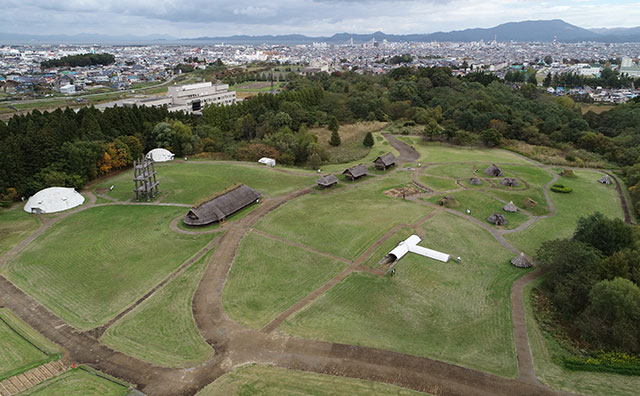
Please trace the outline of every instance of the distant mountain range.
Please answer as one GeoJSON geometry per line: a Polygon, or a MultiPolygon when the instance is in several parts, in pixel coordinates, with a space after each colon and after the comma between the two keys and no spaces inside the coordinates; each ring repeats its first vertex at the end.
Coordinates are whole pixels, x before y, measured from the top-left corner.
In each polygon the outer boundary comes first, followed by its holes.
{"type": "Polygon", "coordinates": [[[249,44],[281,44],[285,45],[308,44],[315,42],[325,42],[329,44],[344,44],[353,39],[354,44],[364,43],[374,39],[378,41],[386,40],[390,42],[416,42],[447,41],[451,42],[490,41],[495,38],[500,42],[514,41],[519,42],[551,42],[555,39],[559,42],[581,42],[585,41],[604,42],[640,42],[640,27],[628,28],[614,28],[586,29],[570,24],[558,19],[550,20],[527,21],[506,23],[490,28],[479,28],[424,34],[395,35],[378,32],[366,34],[339,33],[329,37],[311,37],[299,34],[283,35],[266,35],[260,36],[238,35],[223,37],[178,38],[165,35],[133,36],[113,36],[94,34],[62,35],[31,35],[0,33],[0,44],[130,44],[134,45],[151,44],[249,44]]]}

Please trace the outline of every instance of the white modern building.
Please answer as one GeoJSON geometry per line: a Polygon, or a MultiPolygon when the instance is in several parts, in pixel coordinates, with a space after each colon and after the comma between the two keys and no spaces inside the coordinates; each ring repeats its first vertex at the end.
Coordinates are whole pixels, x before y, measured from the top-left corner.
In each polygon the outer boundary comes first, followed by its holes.
{"type": "Polygon", "coordinates": [[[49,187],[38,192],[29,198],[24,207],[24,211],[37,214],[44,213],[54,213],[70,209],[79,206],[84,202],[85,198],[73,188],[57,187],[49,187]]]}
{"type": "Polygon", "coordinates": [[[140,106],[156,107],[167,106],[169,111],[184,111],[190,113],[194,112],[199,113],[205,106],[213,104],[220,105],[230,105],[236,102],[236,92],[228,90],[229,84],[217,84],[215,85],[210,82],[185,85],[177,85],[169,86],[167,96],[162,97],[139,99],[132,99],[122,102],[126,106],[131,106],[135,105],[140,106]]]}
{"type": "Polygon", "coordinates": [[[401,241],[386,257],[390,258],[394,261],[398,261],[408,253],[411,252],[426,257],[446,263],[449,261],[450,256],[447,254],[423,247],[418,245],[421,241],[420,237],[416,235],[412,235],[404,241],[401,241]]]}

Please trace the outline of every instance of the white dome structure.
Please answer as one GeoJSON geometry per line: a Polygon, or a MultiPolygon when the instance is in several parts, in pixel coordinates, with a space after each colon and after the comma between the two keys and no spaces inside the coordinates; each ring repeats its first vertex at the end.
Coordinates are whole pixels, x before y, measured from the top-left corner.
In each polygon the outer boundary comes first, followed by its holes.
{"type": "Polygon", "coordinates": [[[151,159],[155,162],[165,162],[172,161],[176,155],[170,152],[170,151],[163,148],[157,148],[148,152],[146,156],[147,159],[151,159]]]}
{"type": "Polygon", "coordinates": [[[81,205],[85,200],[85,198],[73,188],[55,187],[51,187],[42,190],[30,197],[24,207],[24,210],[29,213],[54,213],[70,209],[81,205]]]}

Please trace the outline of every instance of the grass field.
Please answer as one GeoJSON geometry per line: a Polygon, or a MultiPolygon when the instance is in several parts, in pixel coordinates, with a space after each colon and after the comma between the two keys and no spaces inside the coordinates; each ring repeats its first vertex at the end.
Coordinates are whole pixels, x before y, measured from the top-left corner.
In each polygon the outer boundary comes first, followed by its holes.
{"type": "Polygon", "coordinates": [[[556,358],[566,353],[552,336],[542,331],[534,318],[531,300],[531,290],[543,280],[539,279],[527,286],[525,290],[524,301],[527,314],[527,326],[530,344],[534,360],[534,365],[537,378],[542,382],[556,389],[595,396],[636,396],[640,387],[640,377],[619,375],[607,373],[599,373],[567,370],[561,366],[556,358]]]}
{"type": "Polygon", "coordinates": [[[451,261],[445,264],[410,253],[395,265],[397,271],[395,277],[383,277],[362,273],[354,273],[311,304],[289,318],[279,327],[281,331],[308,338],[387,349],[409,354],[429,357],[512,378],[517,373],[509,297],[512,282],[525,272],[512,266],[507,262],[513,255],[500,245],[488,232],[469,222],[447,213],[439,213],[425,223],[424,245],[463,258],[461,263],[451,261]]]}
{"type": "Polygon", "coordinates": [[[386,396],[411,396],[426,395],[425,393],[417,392],[390,385],[361,380],[279,368],[270,366],[252,365],[239,368],[221,377],[199,392],[196,396],[246,396],[250,395],[279,396],[309,395],[320,396],[340,395],[363,396],[373,395],[386,396]]]}
{"type": "Polygon", "coordinates": [[[357,157],[346,162],[333,164],[326,164],[321,167],[323,173],[330,172],[342,172],[347,168],[364,162],[367,166],[373,166],[372,162],[379,156],[391,152],[396,156],[399,156],[399,152],[393,148],[383,136],[379,133],[373,133],[375,145],[369,150],[367,149],[361,152],[363,156],[357,157]]]}
{"type": "MultiPolygon", "coordinates": [[[[507,220],[507,225],[501,228],[510,229],[515,228],[526,221],[529,217],[521,213],[509,213],[501,209],[506,205],[495,199],[481,193],[471,190],[466,190],[448,194],[452,196],[457,200],[460,205],[452,209],[465,214],[468,208],[471,212],[469,215],[489,225],[486,219],[495,212],[500,213],[504,215],[507,220]]],[[[427,200],[438,205],[438,201],[443,197],[443,193],[431,197],[427,200]]]]}
{"type": "MultiPolygon", "coordinates": [[[[270,81],[256,81],[252,82],[247,82],[230,86],[228,91],[233,91],[254,93],[265,93],[271,91],[272,87],[270,81]]],[[[281,82],[273,82],[273,90],[279,89],[283,83],[281,82]]]]}
{"type": "Polygon", "coordinates": [[[336,190],[333,194],[317,194],[307,195],[286,204],[257,223],[256,228],[274,235],[349,259],[355,259],[387,231],[395,225],[404,223],[409,224],[428,214],[432,210],[418,204],[388,197],[381,193],[386,190],[410,182],[409,172],[399,171],[393,175],[379,180],[364,181],[349,189],[336,190]]]}
{"type": "MultiPolygon", "coordinates": [[[[166,192],[168,194],[161,201],[190,204],[194,204],[201,199],[208,197],[229,187],[236,183],[243,183],[268,196],[279,196],[314,184],[317,176],[310,171],[306,177],[304,171],[294,174],[281,172],[276,169],[247,165],[193,161],[185,163],[163,163],[156,166],[158,180],[161,193],[166,192]]],[[[128,170],[95,186],[96,189],[116,186],[107,195],[121,201],[125,201],[134,198],[132,176],[134,171],[128,170]]]]}
{"type": "Polygon", "coordinates": [[[460,188],[453,179],[439,177],[435,176],[425,175],[421,175],[418,177],[418,181],[427,187],[437,191],[445,191],[452,190],[460,188]]]}
{"type": "Polygon", "coordinates": [[[503,167],[504,171],[509,174],[516,175],[525,181],[529,184],[529,188],[525,190],[502,188],[488,190],[487,193],[505,201],[513,201],[519,208],[523,208],[535,215],[544,215],[549,213],[549,208],[546,202],[543,186],[553,179],[553,175],[548,171],[539,167],[525,166],[510,166],[508,165],[503,167]],[[531,198],[539,204],[531,208],[524,208],[523,202],[527,198],[531,198]]]}
{"type": "Polygon", "coordinates": [[[169,228],[170,221],[184,212],[184,208],[141,206],[120,206],[116,205],[88,209],[68,217],[55,224],[31,244],[15,259],[2,268],[2,272],[13,282],[71,325],[81,330],[86,330],[103,324],[159,282],[212,239],[212,235],[188,235],[176,233],[169,228]]]}
{"type": "Polygon", "coordinates": [[[254,233],[249,233],[244,238],[239,248],[228,276],[223,293],[223,304],[226,311],[234,320],[253,328],[262,328],[286,309],[322,285],[346,267],[346,264],[337,260],[254,233]]]}
{"type": "Polygon", "coordinates": [[[191,304],[195,291],[206,269],[211,253],[208,253],[167,284],[154,295],[137,307],[105,332],[100,341],[116,350],[163,367],[192,367],[206,361],[214,352],[198,332],[192,313],[191,304]]]}
{"type": "Polygon", "coordinates": [[[22,205],[15,205],[10,209],[0,209],[0,256],[6,253],[18,243],[32,232],[39,228],[40,222],[36,216],[25,212],[22,209],[22,205]]]}
{"type": "Polygon", "coordinates": [[[563,178],[560,182],[567,186],[573,188],[573,192],[568,194],[550,193],[558,212],[552,217],[539,220],[523,231],[511,234],[505,236],[509,241],[529,255],[534,255],[541,243],[548,240],[569,237],[575,229],[577,219],[582,216],[586,216],[594,212],[599,211],[607,216],[623,218],[623,213],[614,185],[606,186],[596,182],[603,175],[598,171],[574,171],[578,178],[573,179],[563,178]]]}
{"type": "Polygon", "coordinates": [[[399,136],[397,137],[409,144],[413,145],[420,155],[420,161],[430,163],[439,163],[467,161],[504,163],[527,164],[532,162],[505,150],[487,149],[472,147],[451,146],[439,143],[424,143],[420,137],[410,136],[399,136]]]}
{"type": "Polygon", "coordinates": [[[67,372],[42,383],[24,392],[19,394],[19,396],[86,396],[90,395],[109,396],[124,396],[129,394],[128,388],[100,377],[81,369],[73,369],[67,372]]]}
{"type": "Polygon", "coordinates": [[[334,147],[329,144],[331,133],[328,128],[317,128],[311,129],[308,131],[318,137],[318,142],[327,152],[330,163],[342,163],[359,160],[367,155],[371,149],[363,145],[364,138],[367,132],[378,132],[387,125],[383,122],[357,122],[359,123],[341,125],[339,131],[341,139],[341,145],[334,147]]]}
{"type": "Polygon", "coordinates": [[[50,355],[61,351],[56,346],[29,327],[9,310],[4,308],[0,308],[0,357],[0,380],[20,373],[44,363],[50,360],[50,355]],[[37,349],[34,345],[38,345],[37,349]]]}

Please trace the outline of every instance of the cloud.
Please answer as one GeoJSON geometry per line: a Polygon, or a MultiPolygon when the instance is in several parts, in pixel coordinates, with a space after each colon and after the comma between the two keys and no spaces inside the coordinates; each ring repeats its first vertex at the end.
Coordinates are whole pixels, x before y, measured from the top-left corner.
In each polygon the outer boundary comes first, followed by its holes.
{"type": "Polygon", "coordinates": [[[147,34],[169,34],[180,37],[190,37],[208,35],[259,34],[278,34],[301,33],[311,35],[327,35],[345,31],[359,33],[381,30],[387,33],[425,33],[475,27],[488,27],[511,21],[560,18],[583,27],[609,27],[631,25],[640,20],[640,5],[639,1],[587,0],[558,0],[554,1],[514,0],[487,0],[480,2],[476,0],[403,0],[399,1],[379,0],[280,0],[257,3],[249,0],[224,1],[220,0],[70,0],[62,1],[38,0],[3,0],[3,11],[0,15],[0,30],[11,33],[60,33],[147,34]]]}

